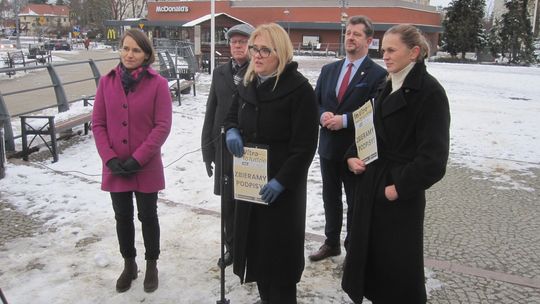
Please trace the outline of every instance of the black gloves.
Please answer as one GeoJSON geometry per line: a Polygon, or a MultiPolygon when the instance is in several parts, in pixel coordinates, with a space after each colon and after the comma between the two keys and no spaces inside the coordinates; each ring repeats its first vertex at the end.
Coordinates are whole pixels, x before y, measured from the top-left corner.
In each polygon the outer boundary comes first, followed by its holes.
{"type": "Polygon", "coordinates": [[[133,157],[129,157],[122,165],[122,166],[128,175],[131,175],[138,172],[141,168],[141,166],[133,157]]]}
{"type": "Polygon", "coordinates": [[[212,164],[211,162],[205,162],[206,169],[208,177],[212,177],[213,173],[213,169],[212,164]]]}
{"type": "Polygon", "coordinates": [[[106,164],[106,165],[111,171],[113,175],[120,176],[128,176],[128,174],[117,157],[114,158],[110,159],[106,164]]]}
{"type": "Polygon", "coordinates": [[[125,161],[122,164],[119,159],[115,157],[109,160],[106,165],[111,171],[113,175],[117,176],[126,177],[130,176],[140,171],[141,167],[139,163],[132,157],[129,158],[125,161]]]}

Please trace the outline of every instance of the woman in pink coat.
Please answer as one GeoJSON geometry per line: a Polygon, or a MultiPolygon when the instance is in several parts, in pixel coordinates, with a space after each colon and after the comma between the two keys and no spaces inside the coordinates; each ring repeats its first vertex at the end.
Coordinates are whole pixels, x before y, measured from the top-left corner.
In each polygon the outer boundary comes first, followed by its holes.
{"type": "Polygon", "coordinates": [[[93,113],[92,128],[98,152],[103,162],[102,177],[102,190],[110,192],[116,221],[116,227],[120,250],[124,260],[124,269],[117,281],[116,289],[119,293],[129,290],[132,281],[137,277],[136,250],[134,244],[135,237],[133,195],[135,195],[137,205],[138,217],[142,224],[142,231],[145,248],[146,270],[143,289],[147,292],[154,292],[158,286],[158,273],[156,264],[160,251],[160,230],[157,212],[158,191],[164,189],[165,185],[161,149],[170,131],[172,119],[172,102],[166,80],[149,66],[154,62],[155,54],[151,42],[143,32],[137,29],[131,29],[126,31],[120,42],[120,64],[101,79],[97,90],[93,113]]]}

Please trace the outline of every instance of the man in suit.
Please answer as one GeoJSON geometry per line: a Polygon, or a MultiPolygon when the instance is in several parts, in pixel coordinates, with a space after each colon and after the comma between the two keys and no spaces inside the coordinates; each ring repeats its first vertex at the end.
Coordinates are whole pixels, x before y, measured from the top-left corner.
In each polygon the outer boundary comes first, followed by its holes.
{"type": "MultiPolygon", "coordinates": [[[[221,176],[220,173],[223,166],[223,173],[231,177],[232,167],[232,157],[226,148],[223,152],[224,154],[224,165],[221,164],[221,139],[219,141],[220,129],[227,115],[232,102],[233,96],[237,91],[237,85],[242,81],[249,63],[248,46],[248,40],[254,28],[248,24],[240,24],[232,27],[227,31],[226,35],[229,41],[231,56],[231,60],[225,64],[220,66],[214,70],[209,94],[206,107],[206,110],[201,139],[201,143],[203,158],[208,176],[214,175],[214,194],[223,196],[224,203],[223,214],[225,221],[225,238],[226,252],[224,256],[224,262],[225,266],[232,264],[233,259],[232,250],[235,202],[234,202],[232,190],[232,178],[229,183],[229,186],[220,193],[221,176]],[[216,174],[213,174],[213,168],[212,163],[215,163],[216,174]]],[[[218,265],[222,263],[220,258],[218,265]]]]}
{"type": "MultiPolygon", "coordinates": [[[[346,151],[354,142],[355,131],[352,113],[366,102],[376,97],[378,87],[383,83],[387,74],[384,68],[373,62],[368,56],[368,48],[373,38],[374,29],[371,20],[364,16],[352,16],[347,23],[345,37],[346,58],[342,60],[323,66],[315,90],[316,95],[319,105],[320,129],[319,146],[318,151],[319,155],[323,187],[323,200],[325,212],[325,232],[326,240],[319,250],[309,256],[311,261],[317,261],[341,254],[341,247],[340,238],[343,216],[342,185],[345,191],[348,208],[347,213],[347,236],[351,226],[352,213],[353,207],[354,175],[349,171],[343,158],[346,151]]],[[[347,248],[347,237],[344,244],[347,248]]]]}

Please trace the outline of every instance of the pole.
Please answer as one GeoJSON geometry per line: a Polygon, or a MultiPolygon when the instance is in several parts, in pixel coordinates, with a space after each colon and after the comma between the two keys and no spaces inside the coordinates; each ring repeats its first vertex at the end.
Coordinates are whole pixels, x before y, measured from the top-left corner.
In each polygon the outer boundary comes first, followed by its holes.
{"type": "Polygon", "coordinates": [[[534,37],[536,26],[537,16],[538,6],[539,0],[536,0],[535,3],[533,15],[533,20],[532,27],[533,39],[534,37]]]}
{"type": "Polygon", "coordinates": [[[20,24],[19,17],[19,13],[17,10],[16,17],[16,48],[20,50],[21,49],[20,36],[20,24]]]}
{"type": "Polygon", "coordinates": [[[0,298],[3,304],[8,304],[8,302],[3,293],[1,289],[0,290],[0,298]]]}
{"type": "Polygon", "coordinates": [[[211,51],[210,58],[210,73],[211,75],[215,67],[215,0],[212,0],[211,3],[211,48],[210,53],[211,51]]]}
{"type": "Polygon", "coordinates": [[[220,139],[220,143],[221,147],[220,151],[221,167],[219,173],[221,177],[220,181],[221,207],[221,221],[220,228],[221,240],[220,251],[221,257],[220,261],[222,261],[219,266],[220,266],[220,299],[215,303],[220,304],[228,304],[231,302],[225,298],[225,270],[226,266],[224,262],[225,260],[225,233],[224,228],[225,224],[224,213],[225,196],[224,192],[227,188],[229,183],[229,177],[224,173],[225,161],[224,153],[224,149],[226,149],[225,138],[225,128],[221,125],[220,139]]]}

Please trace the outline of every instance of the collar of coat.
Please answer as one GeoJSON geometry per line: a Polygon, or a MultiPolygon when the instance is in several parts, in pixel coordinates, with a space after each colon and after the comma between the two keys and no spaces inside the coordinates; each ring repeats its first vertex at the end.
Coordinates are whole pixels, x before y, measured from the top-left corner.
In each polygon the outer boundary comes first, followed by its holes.
{"type": "MultiPolygon", "coordinates": [[[[149,66],[147,69],[147,74],[153,76],[159,75],[153,68],[149,66]]],[[[118,72],[116,71],[116,67],[107,73],[107,76],[116,76],[118,72]]]]}
{"type": "MultiPolygon", "coordinates": [[[[405,78],[402,85],[401,90],[405,89],[418,90],[422,88],[424,78],[423,76],[426,72],[426,67],[424,62],[423,61],[421,62],[417,62],[405,78]]],[[[389,83],[390,87],[391,89],[391,83],[389,83]]]]}
{"type": "Polygon", "coordinates": [[[301,73],[297,71],[298,66],[298,62],[290,62],[285,68],[282,74],[280,75],[278,83],[274,88],[276,77],[271,77],[257,87],[257,82],[256,78],[246,86],[239,84],[238,93],[241,98],[249,102],[254,103],[261,102],[283,98],[290,94],[308,81],[301,73]]]}

